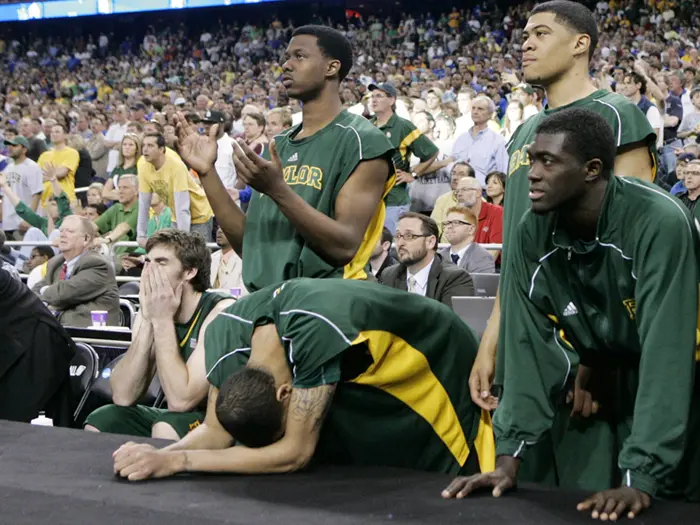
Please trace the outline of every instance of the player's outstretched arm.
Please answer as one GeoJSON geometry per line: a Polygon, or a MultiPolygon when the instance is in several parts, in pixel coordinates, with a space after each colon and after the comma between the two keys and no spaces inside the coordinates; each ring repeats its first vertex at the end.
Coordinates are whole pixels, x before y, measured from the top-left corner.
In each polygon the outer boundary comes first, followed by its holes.
{"type": "Polygon", "coordinates": [[[306,466],[314,454],[320,431],[335,390],[335,385],[324,385],[314,388],[293,390],[284,435],[280,440],[271,445],[259,448],[231,447],[233,440],[217,421],[215,408],[218,391],[210,393],[206,417],[204,423],[180,441],[162,450],[157,450],[149,445],[127,443],[114,453],[114,467],[115,473],[132,481],[166,477],[182,472],[210,472],[252,474],[293,472],[306,466]]]}
{"type": "Polygon", "coordinates": [[[123,445],[113,453],[114,469],[115,474],[132,481],[167,477],[186,470],[189,464],[188,450],[211,450],[224,449],[233,445],[233,439],[221,426],[216,416],[216,401],[218,397],[219,390],[212,385],[209,390],[206,415],[204,422],[179,441],[161,450],[157,449],[153,445],[130,442],[123,445]]]}
{"type": "Polygon", "coordinates": [[[500,322],[500,285],[487,327],[480,342],[478,352],[471,371],[469,379],[470,394],[473,402],[483,409],[489,411],[494,410],[498,405],[498,399],[491,394],[491,388],[495,373],[496,359],[500,322]]]}

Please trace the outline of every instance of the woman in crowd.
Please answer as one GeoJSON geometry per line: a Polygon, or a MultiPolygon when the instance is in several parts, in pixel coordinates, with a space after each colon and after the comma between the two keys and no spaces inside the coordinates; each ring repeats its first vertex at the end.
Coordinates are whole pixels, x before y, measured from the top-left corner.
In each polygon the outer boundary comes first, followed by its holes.
{"type": "Polygon", "coordinates": [[[503,206],[503,203],[505,195],[506,182],[507,178],[505,173],[497,171],[495,171],[488,174],[486,178],[486,201],[496,205],[503,206]]]}
{"type": "Polygon", "coordinates": [[[103,195],[104,185],[99,182],[93,182],[89,187],[87,191],[87,205],[95,205],[103,202],[103,195]]]}
{"type": "Polygon", "coordinates": [[[501,134],[508,142],[516,130],[523,122],[524,108],[523,104],[517,100],[511,100],[506,109],[506,113],[503,121],[503,125],[501,130],[501,134]]]}
{"type": "Polygon", "coordinates": [[[138,135],[127,133],[122,139],[119,152],[119,158],[117,166],[112,172],[110,177],[106,183],[103,192],[103,201],[114,201],[118,200],[118,191],[116,190],[120,175],[130,174],[137,175],[137,163],[141,155],[141,141],[138,135]]]}

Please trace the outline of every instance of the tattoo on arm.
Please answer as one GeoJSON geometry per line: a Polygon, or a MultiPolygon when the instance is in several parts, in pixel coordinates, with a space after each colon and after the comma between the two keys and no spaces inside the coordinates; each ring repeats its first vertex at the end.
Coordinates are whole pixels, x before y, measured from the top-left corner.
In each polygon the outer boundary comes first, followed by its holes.
{"type": "Polygon", "coordinates": [[[313,421],[313,429],[316,430],[320,427],[329,409],[335,389],[335,385],[327,385],[319,388],[303,389],[294,389],[292,393],[291,405],[293,408],[290,414],[294,420],[304,423],[315,417],[315,421],[313,421]]]}

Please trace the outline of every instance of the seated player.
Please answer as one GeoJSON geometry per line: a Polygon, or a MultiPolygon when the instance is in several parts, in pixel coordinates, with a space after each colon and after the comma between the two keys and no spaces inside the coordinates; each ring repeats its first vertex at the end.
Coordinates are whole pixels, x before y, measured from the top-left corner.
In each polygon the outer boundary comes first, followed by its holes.
{"type": "Polygon", "coordinates": [[[114,453],[115,472],[132,481],[190,471],[241,473],[279,473],[299,470],[312,461],[402,467],[447,473],[489,471],[494,467],[493,436],[488,413],[479,410],[471,400],[465,374],[471,366],[479,344],[470,328],[447,307],[435,301],[370,282],[334,279],[324,280],[302,278],[288,281],[279,288],[268,287],[241,299],[221,313],[208,327],[204,337],[207,377],[211,385],[205,422],[177,443],[158,451],[149,445],[127,443],[114,453]]]}
{"type": "Polygon", "coordinates": [[[653,497],[681,495],[697,500],[697,482],[684,479],[686,471],[698,473],[696,409],[690,410],[695,397],[694,379],[698,309],[698,234],[689,214],[678,201],[655,186],[636,179],[612,176],[616,142],[611,128],[600,115],[589,110],[573,108],[554,113],[538,126],[535,141],[529,150],[531,209],[520,222],[509,253],[513,261],[511,285],[504,296],[503,318],[506,349],[505,378],[503,394],[494,417],[498,465],[494,472],[454,480],[442,496],[462,498],[478,488],[491,487],[494,497],[515,486],[521,460],[527,461],[528,450],[546,435],[581,363],[610,378],[604,387],[617,393],[599,399],[619,437],[619,449],[609,454],[603,450],[585,459],[603,469],[609,464],[619,465],[619,488],[600,491],[577,506],[602,521],[635,516],[649,506],[653,497]],[[615,376],[634,380],[631,388],[617,386],[615,376]]]}
{"type": "Polygon", "coordinates": [[[176,440],[198,425],[204,417],[208,387],[203,364],[203,348],[197,344],[201,332],[221,310],[234,303],[230,296],[207,291],[211,261],[210,253],[203,238],[197,234],[171,229],[157,231],[149,240],[146,247],[148,263],[143,271],[140,292],[140,311],[134,325],[133,343],[114,369],[110,378],[114,404],[101,407],[90,414],[86,420],[85,430],[176,440]],[[137,404],[147,390],[157,371],[168,406],[167,410],[137,404]]]}

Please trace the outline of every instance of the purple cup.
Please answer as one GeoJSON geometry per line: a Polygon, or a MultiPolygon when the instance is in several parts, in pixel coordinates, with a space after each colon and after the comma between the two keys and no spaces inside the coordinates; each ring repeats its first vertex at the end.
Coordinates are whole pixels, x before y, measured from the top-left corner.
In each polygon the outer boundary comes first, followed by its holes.
{"type": "Polygon", "coordinates": [[[230,293],[233,297],[237,298],[240,298],[241,294],[242,293],[241,288],[232,288],[230,289],[230,293]]]}
{"type": "Polygon", "coordinates": [[[91,311],[92,327],[103,327],[107,325],[107,321],[108,313],[107,311],[91,311]]]}

